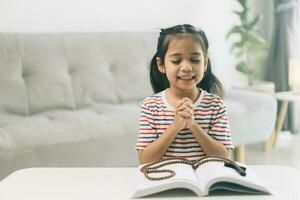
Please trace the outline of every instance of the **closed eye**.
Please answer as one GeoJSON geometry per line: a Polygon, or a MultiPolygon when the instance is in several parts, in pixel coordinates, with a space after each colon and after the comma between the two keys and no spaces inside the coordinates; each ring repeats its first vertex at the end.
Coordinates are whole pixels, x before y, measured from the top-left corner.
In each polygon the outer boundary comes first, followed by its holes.
{"type": "Polygon", "coordinates": [[[194,63],[199,63],[201,61],[197,59],[192,59],[191,62],[194,63]]]}
{"type": "MultiPolygon", "coordinates": [[[[199,59],[191,59],[190,62],[193,63],[197,64],[201,62],[200,61],[199,59]]],[[[181,60],[175,60],[171,61],[172,63],[176,65],[180,64],[181,60]]]]}
{"type": "Polygon", "coordinates": [[[180,63],[180,60],[175,60],[177,61],[170,61],[174,64],[176,64],[176,65],[180,63]]]}

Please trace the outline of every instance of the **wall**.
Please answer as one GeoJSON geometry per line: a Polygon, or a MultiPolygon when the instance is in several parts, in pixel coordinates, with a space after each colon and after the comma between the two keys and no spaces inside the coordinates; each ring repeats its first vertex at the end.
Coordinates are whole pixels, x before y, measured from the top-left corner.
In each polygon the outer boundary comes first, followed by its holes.
{"type": "MultiPolygon", "coordinates": [[[[274,22],[274,6],[273,1],[275,0],[263,0],[265,1],[258,0],[254,0],[252,3],[255,8],[254,13],[257,13],[261,15],[261,19],[259,24],[258,26],[262,37],[266,39],[267,42],[269,47],[271,47],[272,38],[273,34],[274,22]]],[[[267,73],[268,57],[267,57],[262,60],[262,61],[258,63],[260,70],[260,79],[265,79],[267,73]]],[[[270,51],[270,48],[267,50],[270,51]]]]}
{"type": "Polygon", "coordinates": [[[158,28],[183,23],[190,23],[194,25],[202,27],[206,32],[211,45],[211,49],[210,53],[214,70],[223,83],[227,86],[245,81],[242,76],[237,73],[234,68],[234,60],[228,50],[230,45],[228,41],[225,41],[225,36],[232,25],[236,23],[237,18],[232,14],[232,10],[237,6],[235,0],[228,0],[224,1],[216,0],[190,0],[186,1],[174,0],[129,0],[125,1],[111,0],[79,0],[75,1],[69,0],[25,0],[0,0],[0,32],[70,32],[123,31],[158,31],[158,28]]]}
{"type": "Polygon", "coordinates": [[[273,26],[274,14],[274,8],[273,1],[275,0],[262,0],[264,1],[258,0],[254,0],[253,3],[253,5],[255,8],[254,12],[257,13],[261,14],[262,18],[260,24],[260,28],[262,36],[270,43],[272,39],[273,26]]]}

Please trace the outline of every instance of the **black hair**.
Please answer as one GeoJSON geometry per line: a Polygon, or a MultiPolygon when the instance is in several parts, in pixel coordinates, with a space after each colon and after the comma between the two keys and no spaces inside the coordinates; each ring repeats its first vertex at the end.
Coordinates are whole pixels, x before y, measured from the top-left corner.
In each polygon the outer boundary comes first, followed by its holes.
{"type": "MultiPolygon", "coordinates": [[[[185,34],[190,34],[193,39],[200,44],[202,50],[207,57],[208,51],[209,46],[207,38],[205,34],[202,30],[198,29],[191,25],[187,24],[179,25],[170,27],[165,29],[161,29],[160,35],[158,39],[157,50],[151,61],[150,68],[150,79],[153,91],[157,93],[166,89],[169,87],[169,82],[165,74],[160,72],[157,65],[156,58],[159,57],[163,65],[164,63],[164,59],[168,49],[168,46],[173,36],[180,34],[187,33],[185,34]]],[[[207,91],[207,92],[215,94],[223,98],[223,90],[222,85],[218,79],[213,73],[211,67],[211,63],[208,57],[207,69],[204,73],[203,79],[197,84],[197,87],[207,91]]]]}

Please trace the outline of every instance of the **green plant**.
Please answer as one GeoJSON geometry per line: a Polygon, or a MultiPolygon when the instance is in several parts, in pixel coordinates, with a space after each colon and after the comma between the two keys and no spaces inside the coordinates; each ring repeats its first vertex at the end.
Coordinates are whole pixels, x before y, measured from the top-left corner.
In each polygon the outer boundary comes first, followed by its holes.
{"type": "Polygon", "coordinates": [[[240,24],[233,26],[226,36],[226,39],[228,39],[232,36],[238,36],[239,41],[234,41],[231,47],[230,52],[236,56],[237,60],[236,69],[247,76],[249,85],[253,84],[254,77],[256,74],[256,68],[252,62],[255,58],[257,60],[267,55],[267,43],[263,38],[259,36],[259,31],[257,25],[261,18],[259,14],[255,16],[251,16],[250,8],[248,0],[237,0],[242,9],[241,11],[233,11],[239,18],[240,24]]]}

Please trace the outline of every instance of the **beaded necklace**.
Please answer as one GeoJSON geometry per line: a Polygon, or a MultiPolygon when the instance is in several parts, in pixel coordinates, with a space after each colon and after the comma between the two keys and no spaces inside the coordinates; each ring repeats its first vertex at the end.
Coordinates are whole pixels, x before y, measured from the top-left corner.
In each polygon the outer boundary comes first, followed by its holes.
{"type": "Polygon", "coordinates": [[[145,176],[146,178],[150,180],[157,181],[167,179],[172,177],[175,176],[175,172],[173,170],[167,169],[158,169],[160,168],[168,165],[175,164],[186,164],[192,166],[194,170],[198,168],[201,165],[208,162],[223,162],[225,167],[229,167],[234,169],[236,171],[242,176],[246,176],[246,168],[238,165],[235,161],[229,159],[221,156],[213,155],[209,155],[211,156],[206,156],[197,160],[193,161],[191,161],[185,158],[174,157],[166,158],[161,159],[144,165],[140,170],[145,176]],[[167,173],[167,175],[159,177],[152,177],[148,175],[154,173],[167,173]]]}

